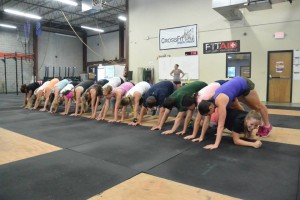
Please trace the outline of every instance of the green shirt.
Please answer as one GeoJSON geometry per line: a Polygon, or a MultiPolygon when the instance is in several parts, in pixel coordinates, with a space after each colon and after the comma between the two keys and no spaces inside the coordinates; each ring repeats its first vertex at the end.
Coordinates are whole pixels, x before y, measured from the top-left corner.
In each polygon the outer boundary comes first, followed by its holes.
{"type": "Polygon", "coordinates": [[[200,81],[196,81],[191,83],[190,83],[183,86],[178,89],[169,96],[170,98],[174,98],[176,102],[176,104],[175,106],[178,110],[178,112],[182,112],[187,110],[186,108],[182,106],[182,100],[184,96],[192,96],[196,93],[203,88],[207,86],[208,85],[204,82],[200,81]]]}

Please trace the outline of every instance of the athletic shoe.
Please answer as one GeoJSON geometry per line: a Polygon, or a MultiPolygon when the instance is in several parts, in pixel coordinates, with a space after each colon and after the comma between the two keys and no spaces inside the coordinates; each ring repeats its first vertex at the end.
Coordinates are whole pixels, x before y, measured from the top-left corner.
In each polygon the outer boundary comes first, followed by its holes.
{"type": "Polygon", "coordinates": [[[272,127],[271,123],[269,127],[264,127],[264,133],[260,136],[263,137],[268,137],[271,133],[272,127]]]}
{"type": "Polygon", "coordinates": [[[263,135],[264,131],[264,126],[259,126],[258,130],[256,134],[257,136],[261,136],[262,133],[263,135]]]}
{"type": "Polygon", "coordinates": [[[256,135],[260,136],[261,137],[268,137],[269,136],[272,129],[272,126],[271,123],[269,127],[261,126],[260,126],[258,131],[256,135]]]}

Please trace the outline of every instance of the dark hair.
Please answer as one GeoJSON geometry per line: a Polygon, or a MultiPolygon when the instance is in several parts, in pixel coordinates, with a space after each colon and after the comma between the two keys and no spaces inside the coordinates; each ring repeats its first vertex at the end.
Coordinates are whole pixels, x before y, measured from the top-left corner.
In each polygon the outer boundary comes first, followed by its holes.
{"type": "Polygon", "coordinates": [[[99,79],[101,80],[97,81],[97,84],[103,86],[107,83],[108,83],[108,80],[104,79],[99,79]]]}
{"type": "Polygon", "coordinates": [[[69,94],[71,91],[72,90],[67,90],[63,92],[62,91],[62,95],[64,95],[64,96],[69,94]]]}
{"type": "Polygon", "coordinates": [[[103,96],[103,90],[101,85],[96,85],[95,88],[96,92],[96,96],[100,97],[103,96]]]}
{"type": "Polygon", "coordinates": [[[189,107],[194,104],[196,104],[196,101],[194,97],[188,96],[184,96],[182,100],[182,102],[181,102],[183,107],[189,107]]]}
{"type": "Polygon", "coordinates": [[[53,101],[55,96],[54,93],[51,93],[49,97],[49,100],[52,105],[52,103],[53,101]]]}
{"type": "Polygon", "coordinates": [[[168,109],[171,110],[172,110],[172,109],[176,104],[176,100],[174,98],[168,97],[164,100],[163,107],[168,109]]]}
{"type": "Polygon", "coordinates": [[[27,91],[26,92],[27,88],[27,86],[28,85],[25,84],[21,85],[20,90],[22,93],[26,93],[27,91]]]}
{"type": "Polygon", "coordinates": [[[199,103],[198,108],[198,110],[201,115],[205,115],[209,113],[210,110],[209,107],[212,103],[212,101],[207,100],[203,100],[199,103]]]}
{"type": "Polygon", "coordinates": [[[157,105],[157,101],[155,97],[153,96],[149,96],[148,98],[147,96],[146,103],[147,107],[151,108],[157,105]]]}
{"type": "Polygon", "coordinates": [[[139,101],[139,105],[142,105],[144,99],[143,96],[142,96],[139,101]]]}

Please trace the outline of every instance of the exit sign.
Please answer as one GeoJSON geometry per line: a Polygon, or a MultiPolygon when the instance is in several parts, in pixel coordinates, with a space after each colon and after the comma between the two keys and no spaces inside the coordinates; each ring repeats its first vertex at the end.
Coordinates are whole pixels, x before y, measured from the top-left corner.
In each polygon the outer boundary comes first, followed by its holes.
{"type": "Polygon", "coordinates": [[[196,51],[188,51],[190,52],[185,52],[186,57],[188,55],[198,55],[198,52],[196,51]]]}

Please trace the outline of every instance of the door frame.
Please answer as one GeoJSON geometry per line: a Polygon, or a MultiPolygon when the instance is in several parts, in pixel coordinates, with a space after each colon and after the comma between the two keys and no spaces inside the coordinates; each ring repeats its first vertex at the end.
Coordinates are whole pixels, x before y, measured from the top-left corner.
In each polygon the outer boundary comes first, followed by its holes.
{"type": "Polygon", "coordinates": [[[268,59],[267,62],[267,96],[266,94],[267,98],[267,103],[269,100],[269,84],[270,76],[269,78],[270,72],[269,66],[270,64],[270,54],[273,53],[281,53],[281,52],[283,53],[290,52],[292,53],[291,56],[291,77],[290,94],[290,104],[292,101],[292,97],[293,93],[292,95],[293,87],[293,62],[294,54],[293,56],[293,50],[279,50],[275,51],[268,51],[267,54],[268,54],[267,59],[268,59]]]}

